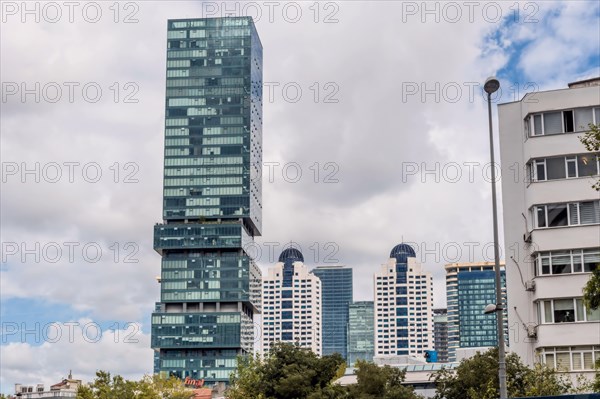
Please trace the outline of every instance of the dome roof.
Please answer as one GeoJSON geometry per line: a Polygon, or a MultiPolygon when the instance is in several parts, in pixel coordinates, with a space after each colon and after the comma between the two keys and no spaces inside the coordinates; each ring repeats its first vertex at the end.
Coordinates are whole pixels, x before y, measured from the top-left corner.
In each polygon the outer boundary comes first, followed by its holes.
{"type": "Polygon", "coordinates": [[[280,262],[284,262],[289,259],[293,261],[299,261],[304,262],[304,258],[302,253],[298,249],[291,247],[284,249],[280,255],[278,261],[280,262]]]}
{"type": "Polygon", "coordinates": [[[391,250],[390,254],[390,258],[396,258],[397,262],[405,263],[407,262],[407,258],[411,257],[412,258],[416,258],[416,254],[414,250],[411,246],[407,244],[402,243],[397,245],[391,250]]]}

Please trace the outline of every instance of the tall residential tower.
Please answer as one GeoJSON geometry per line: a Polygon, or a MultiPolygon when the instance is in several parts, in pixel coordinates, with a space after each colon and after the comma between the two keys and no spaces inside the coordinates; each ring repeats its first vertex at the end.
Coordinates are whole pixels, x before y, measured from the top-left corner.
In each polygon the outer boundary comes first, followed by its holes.
{"type": "Polygon", "coordinates": [[[152,346],[155,351],[155,372],[182,378],[203,379],[209,384],[227,380],[236,366],[236,356],[253,352],[253,316],[259,312],[261,271],[244,249],[261,231],[262,204],[260,179],[250,178],[260,175],[259,170],[262,160],[262,47],[252,19],[248,17],[217,18],[169,20],[167,36],[165,141],[164,162],[163,223],[154,226],[154,248],[162,256],[161,275],[161,297],[152,316],[152,346]]]}
{"type": "Polygon", "coordinates": [[[433,303],[433,286],[431,273],[423,271],[421,264],[417,262],[414,249],[406,244],[399,244],[392,249],[388,262],[382,265],[379,272],[374,275],[375,309],[375,357],[382,358],[400,356],[410,356],[425,359],[425,350],[434,350],[433,319],[432,307],[433,303]]]}
{"type": "Polygon", "coordinates": [[[322,317],[321,294],[321,282],[318,277],[312,274],[304,264],[303,254],[297,249],[289,247],[285,249],[280,255],[278,263],[274,267],[269,269],[267,276],[263,276],[262,301],[263,306],[262,329],[262,349],[264,354],[268,354],[271,346],[280,341],[295,344],[311,350],[318,355],[322,355],[322,334],[321,323],[322,317]]]}

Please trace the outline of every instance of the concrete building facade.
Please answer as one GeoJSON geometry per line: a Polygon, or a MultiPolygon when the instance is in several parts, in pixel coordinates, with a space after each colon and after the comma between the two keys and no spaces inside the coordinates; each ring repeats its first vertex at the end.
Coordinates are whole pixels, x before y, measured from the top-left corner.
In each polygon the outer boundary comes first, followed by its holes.
{"type": "Polygon", "coordinates": [[[573,378],[580,373],[592,377],[594,362],[600,358],[600,311],[591,311],[582,304],[582,288],[588,279],[592,270],[600,263],[600,212],[599,193],[591,188],[600,170],[597,157],[586,151],[579,138],[588,128],[589,123],[600,124],[600,78],[569,84],[568,88],[526,94],[521,101],[498,105],[500,148],[502,168],[502,191],[508,296],[509,300],[508,318],[511,329],[511,350],[518,354],[529,364],[540,362],[569,373],[573,378]]]}

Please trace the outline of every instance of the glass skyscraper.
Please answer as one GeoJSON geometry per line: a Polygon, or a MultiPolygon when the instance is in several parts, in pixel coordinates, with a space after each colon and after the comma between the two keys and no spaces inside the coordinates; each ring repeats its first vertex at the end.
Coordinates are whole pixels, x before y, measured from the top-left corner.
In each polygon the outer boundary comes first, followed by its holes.
{"type": "Polygon", "coordinates": [[[352,269],[344,266],[319,266],[310,271],[321,280],[321,284],[322,292],[321,296],[322,304],[322,354],[327,355],[338,353],[347,359],[347,340],[348,306],[353,300],[353,280],[352,269]]]}
{"type": "Polygon", "coordinates": [[[433,309],[434,325],[434,333],[435,349],[437,353],[437,362],[444,363],[448,362],[448,320],[447,309],[433,309]]]}
{"type": "Polygon", "coordinates": [[[163,209],[163,223],[154,226],[154,248],[162,256],[161,275],[161,297],[152,316],[151,346],[155,351],[155,372],[181,378],[204,379],[207,384],[229,380],[230,373],[235,369],[237,355],[252,353],[254,344],[254,315],[259,312],[261,273],[255,262],[244,250],[261,232],[262,201],[260,180],[250,176],[259,176],[262,159],[262,46],[251,17],[168,20],[163,209]]]}
{"type": "Polygon", "coordinates": [[[358,359],[373,362],[374,350],[374,303],[371,301],[361,301],[349,304],[348,335],[347,364],[352,367],[358,359]]]}
{"type": "MultiPolygon", "coordinates": [[[[457,361],[457,350],[461,348],[476,348],[493,347],[498,345],[496,314],[484,314],[485,305],[496,303],[496,296],[494,264],[488,261],[482,263],[459,263],[445,265],[446,273],[448,316],[448,357],[451,362],[457,361]]],[[[506,316],[506,298],[505,271],[501,270],[504,306],[504,311],[506,316]]],[[[507,319],[505,317],[505,337],[508,337],[507,319]]],[[[501,264],[502,269],[505,264],[501,264]]]]}

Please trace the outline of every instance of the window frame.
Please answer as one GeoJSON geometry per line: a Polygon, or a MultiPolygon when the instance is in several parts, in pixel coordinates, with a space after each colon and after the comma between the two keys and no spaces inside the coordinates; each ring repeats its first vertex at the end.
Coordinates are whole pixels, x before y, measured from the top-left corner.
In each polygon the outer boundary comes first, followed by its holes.
{"type": "Polygon", "coordinates": [[[534,230],[539,229],[545,229],[588,226],[600,224],[600,219],[590,223],[582,223],[581,220],[580,203],[599,203],[598,206],[600,206],[600,200],[591,200],[587,201],[582,201],[562,203],[536,204],[531,207],[530,210],[534,224],[534,230]],[[567,216],[567,224],[558,226],[549,226],[548,213],[548,206],[561,206],[565,205],[567,216]],[[577,223],[572,223],[573,218],[571,212],[574,207],[577,212],[577,223]],[[543,208],[544,225],[540,226],[541,219],[540,216],[540,212],[543,208]]]}
{"type": "Polygon", "coordinates": [[[579,109],[591,109],[592,113],[592,123],[596,125],[600,123],[596,114],[600,114],[600,107],[596,106],[589,106],[587,107],[581,107],[558,110],[550,110],[543,112],[530,113],[525,119],[528,127],[524,129],[526,132],[526,137],[552,136],[560,134],[577,133],[585,132],[585,130],[578,130],[575,120],[575,111],[579,109]],[[546,134],[545,121],[544,114],[556,113],[560,111],[561,117],[561,132],[546,134]],[[571,112],[573,121],[573,131],[565,132],[565,112],[571,112]],[[535,128],[535,116],[539,116],[541,121],[540,125],[541,129],[541,133],[538,133],[535,128]]]}

